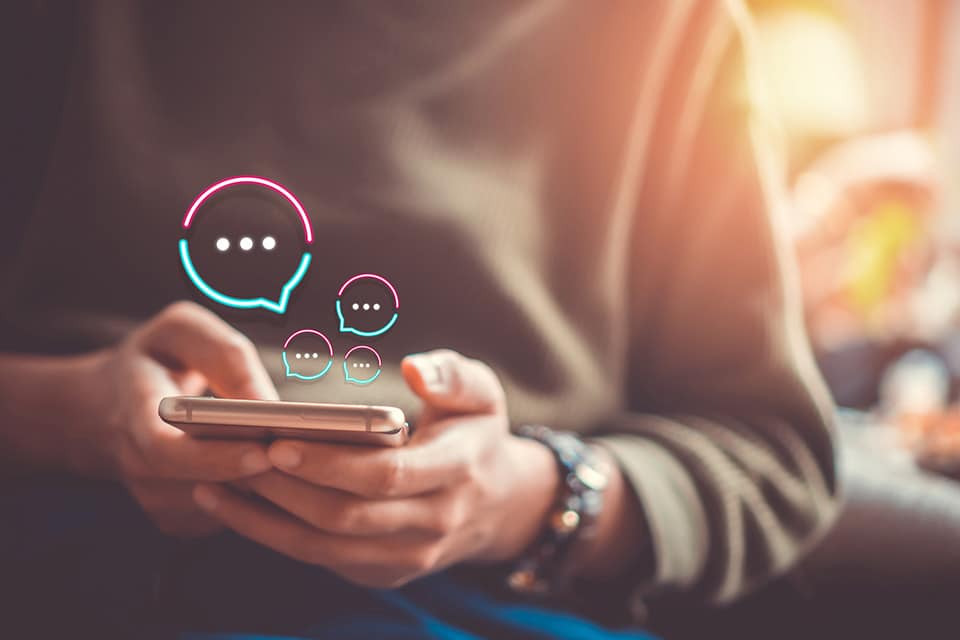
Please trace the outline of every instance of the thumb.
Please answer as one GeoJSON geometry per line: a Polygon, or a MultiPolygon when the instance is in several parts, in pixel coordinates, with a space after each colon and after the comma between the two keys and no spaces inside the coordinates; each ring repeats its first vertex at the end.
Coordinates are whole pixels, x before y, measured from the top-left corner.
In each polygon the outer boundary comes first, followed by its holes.
{"type": "Polygon", "coordinates": [[[503,409],[505,404],[503,388],[497,376],[489,366],[480,361],[468,358],[454,351],[444,349],[407,356],[402,362],[401,366],[404,379],[410,387],[424,402],[428,408],[444,413],[468,413],[495,412],[503,409]]]}

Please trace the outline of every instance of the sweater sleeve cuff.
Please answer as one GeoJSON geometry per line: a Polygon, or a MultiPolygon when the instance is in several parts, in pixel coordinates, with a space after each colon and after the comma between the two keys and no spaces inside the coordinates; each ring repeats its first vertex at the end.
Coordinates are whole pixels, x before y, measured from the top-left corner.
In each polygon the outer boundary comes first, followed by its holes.
{"type": "Polygon", "coordinates": [[[613,455],[638,498],[645,515],[653,553],[653,571],[639,580],[638,591],[642,594],[663,589],[688,588],[700,578],[704,570],[709,552],[708,527],[707,516],[691,476],[669,451],[654,441],[635,435],[617,434],[597,437],[590,440],[604,447],[613,455]]]}

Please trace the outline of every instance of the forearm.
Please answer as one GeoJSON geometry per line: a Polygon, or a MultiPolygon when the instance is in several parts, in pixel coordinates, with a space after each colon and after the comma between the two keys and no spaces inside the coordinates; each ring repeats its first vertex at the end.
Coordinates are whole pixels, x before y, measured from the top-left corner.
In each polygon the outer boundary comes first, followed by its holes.
{"type": "Polygon", "coordinates": [[[80,420],[85,419],[80,408],[91,399],[84,397],[90,387],[83,383],[94,375],[96,355],[57,357],[22,355],[0,355],[0,464],[5,474],[26,474],[44,470],[87,472],[99,466],[94,459],[93,448],[83,439],[83,430],[75,428],[80,420]]]}
{"type": "Polygon", "coordinates": [[[649,561],[636,565],[636,582],[650,590],[697,590],[700,597],[716,602],[727,602],[791,567],[831,521],[836,509],[836,487],[832,477],[833,453],[814,436],[829,440],[829,426],[812,416],[740,418],[630,414],[618,420],[618,433],[601,436],[598,440],[614,454],[643,506],[650,552],[649,561]]]}

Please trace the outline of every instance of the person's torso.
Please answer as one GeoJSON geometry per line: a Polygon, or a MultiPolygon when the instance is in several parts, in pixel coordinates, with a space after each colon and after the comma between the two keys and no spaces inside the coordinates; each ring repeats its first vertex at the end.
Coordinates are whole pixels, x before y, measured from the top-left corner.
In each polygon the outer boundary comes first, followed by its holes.
{"type": "Polygon", "coordinates": [[[626,212],[616,205],[625,180],[621,174],[640,76],[660,11],[613,7],[603,13],[577,2],[422,3],[100,3],[81,12],[76,53],[60,131],[11,283],[11,310],[42,331],[81,332],[100,318],[142,319],[176,299],[191,298],[215,310],[256,340],[286,399],[413,405],[396,369],[403,354],[447,346],[490,363],[505,381],[515,421],[543,421],[559,427],[585,428],[620,405],[625,352],[626,212]],[[312,263],[282,316],[263,309],[234,310],[200,294],[185,275],[177,251],[184,211],[205,186],[234,175],[260,175],[284,184],[302,201],[313,226],[312,263]],[[379,273],[394,283],[402,303],[397,321],[389,331],[371,338],[340,332],[334,304],[342,283],[359,273],[379,273]],[[330,336],[336,364],[323,378],[310,382],[285,377],[279,351],[286,336],[305,327],[330,336]],[[355,344],[372,344],[385,359],[381,378],[366,386],[345,384],[340,358],[355,344]]]}

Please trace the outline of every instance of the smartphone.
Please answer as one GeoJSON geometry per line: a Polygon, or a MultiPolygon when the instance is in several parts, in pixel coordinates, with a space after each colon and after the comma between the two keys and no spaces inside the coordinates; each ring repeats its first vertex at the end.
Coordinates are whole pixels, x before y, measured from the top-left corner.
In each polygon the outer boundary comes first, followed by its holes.
{"type": "Polygon", "coordinates": [[[194,437],[267,440],[286,438],[385,446],[401,446],[409,439],[409,428],[403,412],[399,408],[384,406],[223,399],[210,397],[179,396],[162,398],[158,410],[160,418],[194,437]]]}

